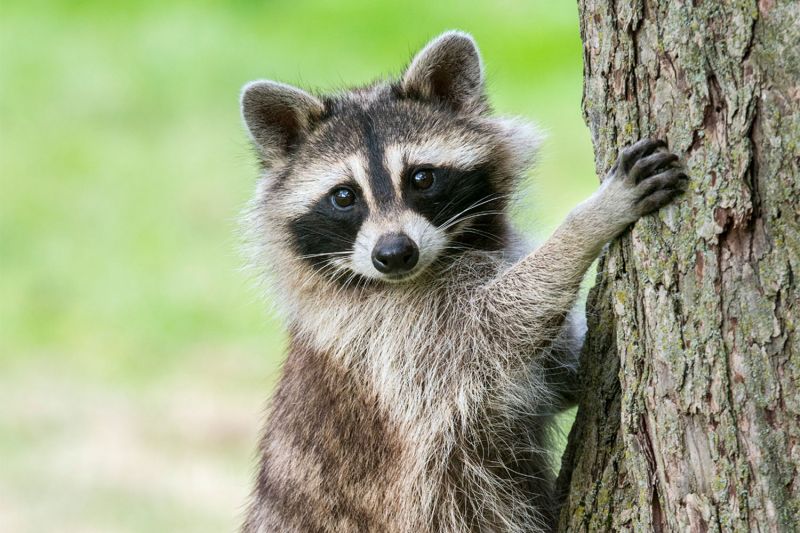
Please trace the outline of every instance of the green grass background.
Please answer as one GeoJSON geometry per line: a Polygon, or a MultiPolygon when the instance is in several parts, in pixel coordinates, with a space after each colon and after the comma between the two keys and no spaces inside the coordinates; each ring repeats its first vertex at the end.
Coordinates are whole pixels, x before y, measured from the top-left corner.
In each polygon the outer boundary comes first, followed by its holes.
{"type": "Polygon", "coordinates": [[[279,367],[284,338],[241,266],[236,217],[253,189],[256,172],[238,116],[238,93],[243,82],[268,77],[317,89],[336,88],[395,73],[431,37],[448,28],[472,31],[483,51],[492,102],[501,113],[523,115],[541,124],[549,135],[517,220],[532,233],[542,236],[595,186],[590,139],[580,116],[581,55],[576,6],[572,1],[427,2],[283,1],[146,1],[133,2],[6,0],[0,3],[0,532],[71,532],[234,531],[247,493],[261,413],[279,367]]]}

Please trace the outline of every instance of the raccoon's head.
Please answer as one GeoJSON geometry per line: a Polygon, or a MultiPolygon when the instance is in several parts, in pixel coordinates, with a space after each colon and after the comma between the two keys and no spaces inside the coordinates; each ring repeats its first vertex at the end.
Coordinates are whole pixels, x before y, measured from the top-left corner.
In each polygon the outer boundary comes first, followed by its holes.
{"type": "Polygon", "coordinates": [[[245,86],[241,98],[242,114],[265,171],[256,202],[264,230],[272,233],[271,240],[318,274],[345,281],[369,279],[386,282],[404,282],[426,273],[435,274],[436,268],[471,249],[495,250],[504,248],[508,229],[505,211],[518,176],[529,166],[537,138],[534,130],[522,122],[490,116],[485,94],[483,66],[476,44],[468,34],[450,31],[431,41],[412,61],[400,79],[330,96],[315,96],[300,89],[272,81],[256,81],[245,86]]]}

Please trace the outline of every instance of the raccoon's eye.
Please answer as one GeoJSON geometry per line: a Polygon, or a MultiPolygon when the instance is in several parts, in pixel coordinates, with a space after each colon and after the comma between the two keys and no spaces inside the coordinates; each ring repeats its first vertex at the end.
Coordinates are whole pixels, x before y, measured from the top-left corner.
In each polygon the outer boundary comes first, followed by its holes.
{"type": "Polygon", "coordinates": [[[333,191],[331,198],[332,202],[336,208],[345,209],[352,207],[355,202],[355,193],[349,188],[342,187],[333,191]]]}
{"type": "Polygon", "coordinates": [[[415,172],[412,177],[412,182],[414,187],[418,189],[423,190],[430,188],[433,184],[435,180],[435,174],[434,170],[430,169],[420,169],[415,172]]]}

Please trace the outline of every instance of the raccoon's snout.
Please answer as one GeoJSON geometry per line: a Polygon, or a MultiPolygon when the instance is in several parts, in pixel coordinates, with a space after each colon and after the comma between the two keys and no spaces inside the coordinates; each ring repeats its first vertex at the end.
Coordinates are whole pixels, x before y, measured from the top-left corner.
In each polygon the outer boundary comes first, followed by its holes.
{"type": "Polygon", "coordinates": [[[409,272],[415,267],[419,259],[419,249],[415,242],[405,234],[388,234],[380,237],[372,251],[372,262],[375,268],[380,272],[384,274],[401,274],[409,272]]]}

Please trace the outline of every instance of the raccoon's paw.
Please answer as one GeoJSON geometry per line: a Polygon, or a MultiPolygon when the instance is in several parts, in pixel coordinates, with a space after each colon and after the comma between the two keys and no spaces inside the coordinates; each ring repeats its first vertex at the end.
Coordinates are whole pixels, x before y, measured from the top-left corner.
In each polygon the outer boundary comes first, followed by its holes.
{"type": "Polygon", "coordinates": [[[626,225],[634,222],[639,218],[668,204],[686,189],[689,179],[675,154],[667,151],[665,142],[661,140],[643,139],[621,151],[617,161],[604,180],[600,191],[607,209],[613,205],[614,214],[607,213],[613,218],[619,218],[620,225],[626,225]]]}

